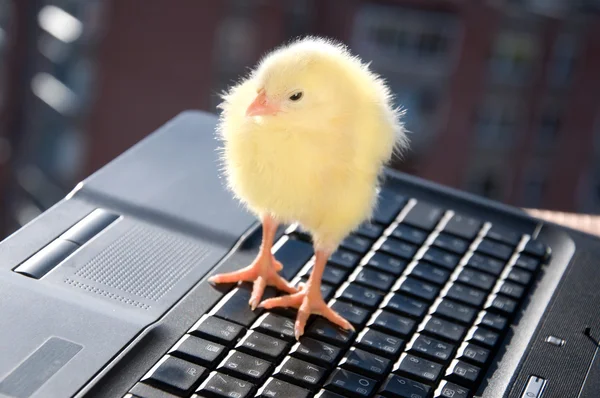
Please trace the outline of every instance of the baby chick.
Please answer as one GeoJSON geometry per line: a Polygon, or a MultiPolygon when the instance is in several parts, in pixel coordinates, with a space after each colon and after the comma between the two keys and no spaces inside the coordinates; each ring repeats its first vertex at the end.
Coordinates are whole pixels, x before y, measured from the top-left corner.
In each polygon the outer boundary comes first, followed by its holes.
{"type": "Polygon", "coordinates": [[[249,304],[253,310],[259,305],[268,309],[281,306],[298,308],[295,326],[296,339],[302,336],[309,314],[318,314],[345,329],[354,329],[349,322],[326,305],[321,294],[321,279],[328,259],[345,237],[371,216],[376,200],[382,169],[396,151],[404,149],[407,141],[399,110],[393,108],[390,90],[381,79],[343,45],[322,38],[308,37],[278,48],[263,58],[249,75],[223,95],[222,110],[217,131],[223,142],[222,157],[228,186],[240,201],[261,220],[263,228],[262,244],[258,255],[252,264],[238,271],[214,276],[210,280],[215,283],[254,282],[249,304]],[[279,224],[299,224],[312,237],[315,253],[313,269],[307,283],[299,289],[292,286],[277,273],[282,267],[271,253],[275,232],[279,224]],[[267,284],[289,294],[260,302],[267,284]]]}

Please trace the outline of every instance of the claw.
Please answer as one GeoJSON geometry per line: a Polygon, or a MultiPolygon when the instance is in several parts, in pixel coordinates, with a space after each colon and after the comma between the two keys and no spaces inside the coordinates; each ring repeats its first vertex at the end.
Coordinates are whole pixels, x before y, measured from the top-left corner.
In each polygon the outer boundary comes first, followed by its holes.
{"type": "Polygon", "coordinates": [[[327,319],[333,323],[345,329],[349,329],[354,331],[354,327],[344,318],[327,306],[322,297],[319,286],[314,286],[304,285],[301,291],[294,294],[268,299],[262,302],[259,307],[267,309],[271,309],[277,307],[290,307],[299,309],[295,324],[294,330],[296,341],[304,334],[306,323],[311,314],[319,315],[327,319]]]}

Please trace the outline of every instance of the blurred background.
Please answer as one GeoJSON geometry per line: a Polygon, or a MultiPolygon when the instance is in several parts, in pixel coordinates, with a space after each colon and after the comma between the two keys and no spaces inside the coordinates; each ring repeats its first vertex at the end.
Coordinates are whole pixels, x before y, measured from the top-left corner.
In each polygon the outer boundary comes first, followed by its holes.
{"type": "Polygon", "coordinates": [[[186,108],[216,111],[218,94],[249,69],[266,51],[299,35],[318,34],[342,40],[386,78],[406,112],[412,147],[405,161],[393,165],[403,171],[517,206],[600,214],[600,0],[80,0],[0,0],[0,238],[6,236],[61,199],[81,180],[186,108]]]}

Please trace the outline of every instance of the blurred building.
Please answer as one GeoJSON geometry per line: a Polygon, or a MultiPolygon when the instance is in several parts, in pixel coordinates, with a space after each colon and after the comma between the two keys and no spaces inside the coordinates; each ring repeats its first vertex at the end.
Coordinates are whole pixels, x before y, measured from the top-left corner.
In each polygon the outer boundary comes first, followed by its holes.
{"type": "Polygon", "coordinates": [[[407,110],[406,123],[412,144],[408,156],[393,167],[514,205],[600,213],[600,1],[590,0],[265,0],[177,0],[146,0],[142,2],[111,0],[0,0],[0,232],[0,236],[15,230],[60,199],[79,181],[184,109],[194,108],[215,111],[220,93],[245,73],[266,51],[299,35],[318,34],[342,40],[383,74],[396,94],[398,104],[407,110]]]}

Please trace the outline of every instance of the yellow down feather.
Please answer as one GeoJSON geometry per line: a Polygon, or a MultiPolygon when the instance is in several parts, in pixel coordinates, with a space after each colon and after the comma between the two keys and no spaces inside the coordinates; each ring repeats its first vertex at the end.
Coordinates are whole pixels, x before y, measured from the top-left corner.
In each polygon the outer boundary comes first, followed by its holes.
{"type": "Polygon", "coordinates": [[[223,143],[222,158],[228,186],[242,203],[259,217],[269,214],[282,224],[298,223],[313,236],[316,247],[325,250],[334,250],[345,236],[370,217],[376,201],[382,167],[388,163],[395,152],[404,149],[407,142],[401,119],[401,112],[393,107],[391,94],[383,80],[343,46],[324,39],[309,37],[281,47],[264,57],[249,75],[223,95],[222,110],[217,131],[223,143]],[[246,111],[260,89],[264,89],[269,98],[281,104],[281,112],[273,116],[247,117],[246,111]],[[292,102],[288,97],[299,90],[304,94],[300,101],[292,102]]]}

